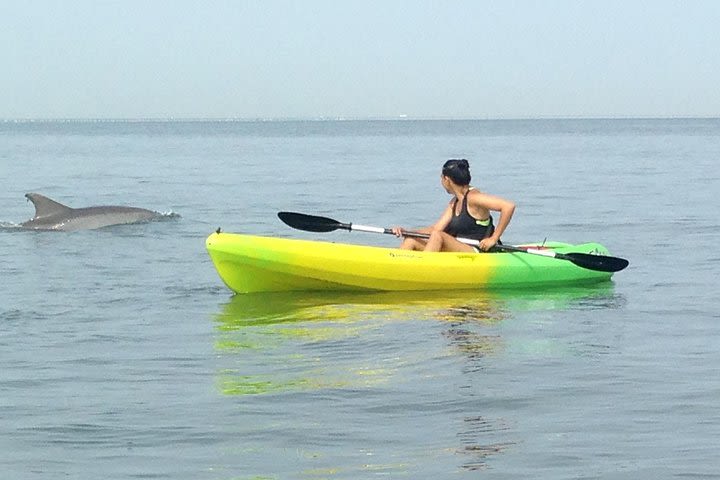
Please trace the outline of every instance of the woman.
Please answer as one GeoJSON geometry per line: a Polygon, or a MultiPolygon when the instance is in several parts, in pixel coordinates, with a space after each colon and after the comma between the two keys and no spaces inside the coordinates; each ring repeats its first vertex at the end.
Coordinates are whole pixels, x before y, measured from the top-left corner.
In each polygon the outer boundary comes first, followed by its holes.
{"type": "MultiPolygon", "coordinates": [[[[515,209],[515,204],[507,200],[484,193],[470,186],[471,178],[468,161],[464,159],[451,159],[444,163],[441,176],[442,185],[448,193],[454,196],[438,221],[433,226],[419,230],[430,235],[429,239],[405,237],[402,242],[400,248],[414,250],[457,252],[488,251],[497,244],[508,225],[515,209]],[[480,241],[479,248],[458,241],[456,237],[475,239],[480,241]],[[493,225],[491,211],[501,212],[497,227],[493,225]]],[[[403,236],[403,228],[397,227],[392,230],[398,236],[403,236]]]]}

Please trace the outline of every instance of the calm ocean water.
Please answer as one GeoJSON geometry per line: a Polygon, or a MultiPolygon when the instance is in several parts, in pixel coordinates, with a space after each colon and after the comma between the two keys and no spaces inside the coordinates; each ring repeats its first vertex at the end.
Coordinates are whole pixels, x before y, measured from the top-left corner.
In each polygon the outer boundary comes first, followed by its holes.
{"type": "Polygon", "coordinates": [[[610,120],[274,122],[64,122],[0,123],[0,279],[0,470],[4,479],[98,478],[239,479],[494,478],[720,478],[720,318],[715,281],[720,264],[717,191],[720,184],[720,119],[680,120],[610,120]],[[278,210],[293,210],[376,226],[420,226],[434,221],[449,198],[439,185],[439,169],[446,158],[469,158],[476,187],[514,200],[519,208],[504,238],[506,244],[540,240],[597,241],[632,263],[610,283],[594,287],[495,293],[470,292],[356,295],[287,294],[232,296],[218,278],[204,249],[204,240],[217,226],[229,231],[393,246],[394,237],[342,232],[320,235],[290,230],[275,217],[278,210]],[[74,207],[123,203],[181,215],[170,221],[70,233],[20,231],[12,226],[32,217],[33,209],[22,195],[33,190],[74,207]]]}

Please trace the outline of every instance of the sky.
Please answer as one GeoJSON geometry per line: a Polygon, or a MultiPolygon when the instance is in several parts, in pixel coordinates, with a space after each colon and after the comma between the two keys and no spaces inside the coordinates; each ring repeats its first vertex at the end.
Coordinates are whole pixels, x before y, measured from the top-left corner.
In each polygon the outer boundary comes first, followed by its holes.
{"type": "Polygon", "coordinates": [[[595,0],[490,1],[476,0],[258,0],[254,1],[118,0],[1,0],[0,5],[0,119],[165,118],[271,119],[304,118],[439,118],[720,117],[720,1],[708,0],[595,0]]]}

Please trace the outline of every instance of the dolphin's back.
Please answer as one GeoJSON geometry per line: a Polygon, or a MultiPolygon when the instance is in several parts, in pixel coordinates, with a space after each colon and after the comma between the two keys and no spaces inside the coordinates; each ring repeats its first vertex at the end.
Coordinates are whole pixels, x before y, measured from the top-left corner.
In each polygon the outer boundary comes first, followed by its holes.
{"type": "Polygon", "coordinates": [[[32,219],[22,224],[22,227],[39,230],[59,230],[68,231],[88,229],[95,229],[113,225],[131,224],[151,220],[160,216],[157,212],[136,207],[114,206],[99,206],[80,208],[72,208],[36,193],[29,193],[25,195],[35,205],[36,213],[32,219]]]}

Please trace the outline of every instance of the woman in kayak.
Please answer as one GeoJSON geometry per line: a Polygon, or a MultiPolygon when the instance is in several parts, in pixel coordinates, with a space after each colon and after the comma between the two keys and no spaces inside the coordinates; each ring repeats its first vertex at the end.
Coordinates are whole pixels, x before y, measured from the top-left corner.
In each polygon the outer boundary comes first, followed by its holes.
{"type": "MultiPolygon", "coordinates": [[[[464,159],[451,159],[444,163],[441,176],[441,184],[449,194],[454,196],[438,221],[432,226],[418,230],[430,235],[429,239],[405,237],[402,242],[400,248],[414,250],[455,252],[488,251],[497,244],[508,225],[515,209],[515,204],[505,199],[484,193],[470,186],[471,178],[468,161],[464,159]],[[475,239],[480,241],[480,246],[476,247],[459,241],[455,237],[475,239]],[[494,226],[490,211],[496,211],[500,213],[497,227],[494,226]]],[[[403,236],[403,228],[395,227],[392,231],[399,237],[403,236]]]]}

